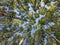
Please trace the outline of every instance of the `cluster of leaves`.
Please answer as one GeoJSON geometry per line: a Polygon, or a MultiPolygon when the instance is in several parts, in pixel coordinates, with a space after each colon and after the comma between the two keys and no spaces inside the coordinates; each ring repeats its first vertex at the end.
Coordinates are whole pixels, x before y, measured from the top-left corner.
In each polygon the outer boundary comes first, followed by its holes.
{"type": "Polygon", "coordinates": [[[3,45],[17,45],[21,43],[22,45],[60,45],[60,40],[59,42],[60,38],[60,0],[0,0],[0,26],[1,24],[0,31],[0,41],[1,43],[0,44],[3,45]],[[23,40],[24,38],[23,43],[20,42],[23,37],[23,40]]]}

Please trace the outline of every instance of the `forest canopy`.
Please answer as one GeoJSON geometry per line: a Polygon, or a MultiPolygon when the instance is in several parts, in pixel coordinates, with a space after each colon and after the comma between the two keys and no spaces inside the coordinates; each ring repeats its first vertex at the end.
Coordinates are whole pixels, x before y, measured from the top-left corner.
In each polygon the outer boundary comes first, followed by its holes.
{"type": "Polygon", "coordinates": [[[0,45],[60,45],[60,0],[0,0],[0,45]]]}

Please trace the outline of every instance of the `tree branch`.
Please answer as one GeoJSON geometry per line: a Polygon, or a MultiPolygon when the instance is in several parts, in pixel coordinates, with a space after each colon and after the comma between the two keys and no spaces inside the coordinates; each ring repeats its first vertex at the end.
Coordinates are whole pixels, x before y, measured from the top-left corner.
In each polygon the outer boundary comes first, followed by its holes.
{"type": "Polygon", "coordinates": [[[24,43],[24,38],[22,38],[19,43],[19,45],[22,45],[23,41],[24,43]]]}
{"type": "Polygon", "coordinates": [[[27,21],[27,19],[19,18],[14,15],[7,13],[4,11],[0,11],[0,16],[4,16],[8,18],[9,17],[10,18],[22,20],[27,21]]]}
{"type": "Polygon", "coordinates": [[[60,43],[60,40],[56,39],[58,38],[52,37],[56,42],[60,43]]]}
{"type": "Polygon", "coordinates": [[[36,0],[35,0],[34,5],[35,8],[36,6],[36,0]]]}
{"type": "Polygon", "coordinates": [[[27,11],[23,6],[20,0],[17,0],[18,4],[21,5],[22,8],[26,11],[27,11]]]}
{"type": "Polygon", "coordinates": [[[51,36],[51,35],[51,34],[47,32],[48,36],[49,34],[51,37],[52,38],[57,42],[60,44],[60,39],[59,41],[56,37],[51,36]]]}
{"type": "Polygon", "coordinates": [[[53,39],[60,44],[60,39],[59,41],[56,37],[52,36],[48,31],[47,33],[45,29],[44,32],[45,32],[53,39]]]}

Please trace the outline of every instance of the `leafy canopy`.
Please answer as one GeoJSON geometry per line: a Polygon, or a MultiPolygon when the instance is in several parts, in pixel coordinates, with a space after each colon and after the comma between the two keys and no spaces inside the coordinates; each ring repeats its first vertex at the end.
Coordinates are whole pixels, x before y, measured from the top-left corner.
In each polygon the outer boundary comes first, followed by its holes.
{"type": "Polygon", "coordinates": [[[0,0],[0,45],[19,45],[17,44],[22,45],[20,44],[25,45],[60,45],[60,0],[0,0]],[[21,43],[22,40],[23,43],[21,43]]]}

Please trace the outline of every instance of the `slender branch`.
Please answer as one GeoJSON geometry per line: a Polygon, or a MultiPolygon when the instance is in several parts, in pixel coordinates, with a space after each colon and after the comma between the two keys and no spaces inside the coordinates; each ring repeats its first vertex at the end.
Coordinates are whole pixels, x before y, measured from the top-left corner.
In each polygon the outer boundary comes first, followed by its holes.
{"type": "Polygon", "coordinates": [[[35,8],[36,6],[36,0],[35,0],[34,5],[35,8]]]}
{"type": "Polygon", "coordinates": [[[20,39],[19,45],[22,45],[27,36],[28,33],[30,33],[30,31],[25,34],[24,33],[24,37],[23,35],[21,41],[20,39]]]}
{"type": "Polygon", "coordinates": [[[59,40],[56,38],[51,36],[54,40],[60,44],[60,40],[59,40]]]}
{"type": "Polygon", "coordinates": [[[22,38],[19,43],[19,45],[22,45],[23,41],[24,43],[24,38],[22,38]]]}
{"type": "Polygon", "coordinates": [[[28,19],[19,18],[11,14],[7,13],[3,11],[0,11],[0,16],[4,16],[8,18],[9,17],[15,19],[23,20],[26,21],[28,19]]]}
{"type": "Polygon", "coordinates": [[[60,44],[60,39],[59,41],[56,37],[51,36],[51,35],[51,34],[47,32],[48,36],[49,34],[51,37],[52,38],[57,42],[60,44]]]}
{"type": "MultiPolygon", "coordinates": [[[[47,31],[48,36],[49,34],[56,42],[60,43],[60,39],[59,41],[56,37],[51,36],[52,35],[48,32],[47,31]]],[[[47,24],[47,25],[51,26],[48,24],[47,24]]],[[[52,28],[51,27],[51,29],[52,29],[52,28]]],[[[46,31],[45,30],[45,32],[46,32],[46,31]]]]}
{"type": "Polygon", "coordinates": [[[21,5],[22,8],[26,11],[27,11],[23,6],[20,0],[17,0],[18,4],[21,5]]]}
{"type": "Polygon", "coordinates": [[[47,33],[45,29],[44,32],[45,32],[53,39],[60,44],[60,39],[59,41],[56,37],[52,36],[48,31],[47,33]]]}

